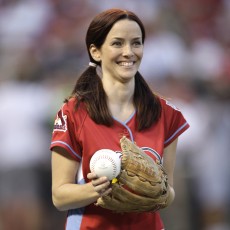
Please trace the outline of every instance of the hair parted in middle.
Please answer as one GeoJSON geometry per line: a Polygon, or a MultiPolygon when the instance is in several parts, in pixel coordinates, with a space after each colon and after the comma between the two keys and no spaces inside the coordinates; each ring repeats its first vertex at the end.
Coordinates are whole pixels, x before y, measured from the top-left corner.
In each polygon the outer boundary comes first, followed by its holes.
{"type": "Polygon", "coordinates": [[[108,34],[115,23],[120,20],[124,19],[128,19],[137,22],[141,30],[142,34],[142,43],[144,43],[145,39],[145,30],[144,26],[141,21],[134,13],[130,11],[113,8],[103,12],[99,14],[94,18],[90,24],[86,34],[86,39],[85,39],[88,52],[89,56],[91,62],[96,62],[96,64],[100,66],[100,62],[97,62],[93,59],[89,51],[91,43],[92,44],[93,44],[99,49],[100,49],[104,42],[108,34]]]}
{"type": "MultiPolygon", "coordinates": [[[[70,98],[76,98],[76,110],[82,101],[85,105],[90,117],[98,124],[109,126],[113,126],[113,118],[107,106],[106,94],[103,87],[101,79],[97,73],[96,68],[90,65],[81,75],[78,79],[70,98]]],[[[136,14],[127,10],[113,8],[102,12],[95,16],[88,28],[85,40],[90,61],[100,66],[100,62],[94,60],[90,53],[90,46],[93,45],[100,49],[114,24],[120,20],[129,19],[127,20],[135,21],[140,27],[142,34],[142,42],[144,45],[145,37],[145,29],[143,24],[136,14]]],[[[161,114],[161,106],[159,98],[156,94],[154,94],[144,79],[138,71],[135,76],[134,104],[136,109],[136,116],[137,118],[136,127],[138,131],[148,128],[158,120],[161,114]]]]}

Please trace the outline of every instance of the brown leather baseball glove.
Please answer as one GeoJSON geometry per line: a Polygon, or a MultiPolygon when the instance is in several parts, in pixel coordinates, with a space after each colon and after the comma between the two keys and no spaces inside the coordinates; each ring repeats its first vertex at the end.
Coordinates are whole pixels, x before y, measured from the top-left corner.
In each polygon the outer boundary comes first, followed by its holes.
{"type": "Polygon", "coordinates": [[[167,202],[169,195],[169,188],[167,180],[168,180],[167,176],[160,162],[156,161],[156,162],[135,144],[125,137],[121,137],[120,143],[122,151],[121,164],[121,171],[117,178],[117,183],[111,183],[112,191],[109,195],[98,198],[96,205],[100,206],[104,208],[118,212],[153,212],[163,208],[167,206],[167,202]]]}

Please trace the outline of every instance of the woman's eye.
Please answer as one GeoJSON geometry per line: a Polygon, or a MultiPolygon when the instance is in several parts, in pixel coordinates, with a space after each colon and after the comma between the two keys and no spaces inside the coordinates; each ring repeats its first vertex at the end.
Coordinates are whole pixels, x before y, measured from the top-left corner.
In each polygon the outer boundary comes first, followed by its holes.
{"type": "Polygon", "coordinates": [[[115,43],[114,41],[112,45],[115,46],[121,46],[123,44],[121,42],[117,41],[115,43]]]}
{"type": "Polygon", "coordinates": [[[138,47],[142,45],[142,42],[138,41],[137,41],[132,44],[136,47],[138,47]]]}

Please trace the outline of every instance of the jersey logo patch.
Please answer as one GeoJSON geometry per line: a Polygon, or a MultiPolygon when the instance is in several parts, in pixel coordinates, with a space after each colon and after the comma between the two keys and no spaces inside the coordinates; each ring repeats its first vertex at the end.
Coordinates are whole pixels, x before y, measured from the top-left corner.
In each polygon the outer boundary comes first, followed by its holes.
{"type": "Polygon", "coordinates": [[[153,155],[153,157],[156,162],[157,159],[160,163],[160,164],[164,163],[162,161],[162,159],[159,153],[153,149],[149,147],[141,147],[142,150],[147,154],[148,151],[152,157],[153,155]]]}
{"type": "Polygon", "coordinates": [[[54,130],[52,131],[61,131],[66,132],[67,130],[67,115],[64,115],[61,109],[58,113],[54,123],[54,130]]]}

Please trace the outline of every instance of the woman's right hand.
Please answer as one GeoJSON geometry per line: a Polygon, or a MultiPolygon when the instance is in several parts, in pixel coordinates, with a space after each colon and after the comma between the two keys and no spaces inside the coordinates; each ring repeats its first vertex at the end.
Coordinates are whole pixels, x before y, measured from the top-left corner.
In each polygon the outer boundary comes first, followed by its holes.
{"type": "Polygon", "coordinates": [[[89,173],[87,176],[90,182],[83,184],[76,184],[76,175],[78,170],[80,166],[80,163],[73,159],[66,150],[60,147],[55,147],[52,152],[52,196],[53,202],[56,208],[61,211],[66,211],[72,209],[84,207],[93,203],[100,197],[108,194],[111,192],[110,181],[105,177],[98,177],[93,173],[89,173]]]}
{"type": "Polygon", "coordinates": [[[98,176],[94,173],[91,172],[87,174],[87,178],[90,180],[95,192],[97,192],[99,197],[105,196],[109,194],[112,190],[112,188],[110,186],[110,182],[107,177],[96,177],[98,176]]]}

